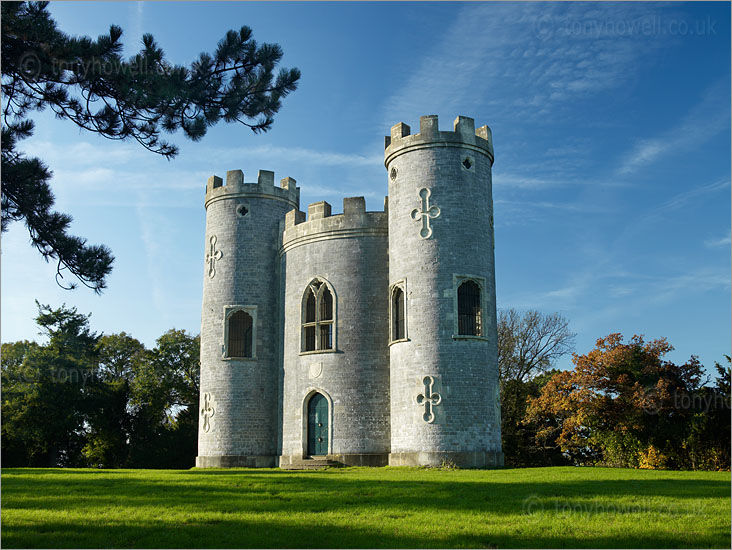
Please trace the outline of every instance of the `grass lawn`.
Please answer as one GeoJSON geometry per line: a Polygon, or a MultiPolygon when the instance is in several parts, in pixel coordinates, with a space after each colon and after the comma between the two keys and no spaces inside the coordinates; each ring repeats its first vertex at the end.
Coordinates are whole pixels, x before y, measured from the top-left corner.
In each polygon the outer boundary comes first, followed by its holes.
{"type": "Polygon", "coordinates": [[[193,548],[260,547],[321,548],[344,547],[587,547],[730,548],[730,472],[688,472],[561,467],[486,471],[397,468],[350,468],[305,472],[289,472],[278,470],[175,470],[2,469],[2,547],[32,547],[124,547],[135,548],[186,547],[193,548]]]}

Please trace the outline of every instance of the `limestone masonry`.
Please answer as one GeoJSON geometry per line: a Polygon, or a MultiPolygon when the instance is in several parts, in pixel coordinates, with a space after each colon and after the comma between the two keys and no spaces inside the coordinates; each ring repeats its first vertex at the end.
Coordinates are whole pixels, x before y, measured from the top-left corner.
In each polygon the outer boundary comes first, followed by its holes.
{"type": "Polygon", "coordinates": [[[274,172],[259,170],[256,183],[245,183],[241,170],[227,171],[226,182],[213,175],[206,187],[206,245],[201,337],[201,389],[197,467],[256,467],[309,468],[329,464],[364,465],[444,465],[480,468],[502,466],[497,349],[493,219],[491,170],[494,158],[491,132],[487,125],[475,130],[473,118],[457,117],[453,131],[439,131],[437,116],[424,116],[416,135],[403,123],[396,124],[385,139],[385,164],[389,186],[383,212],[366,212],[364,197],[343,199],[343,214],[331,215],[331,205],[324,201],[309,205],[307,215],[299,210],[299,189],[289,176],[274,187],[274,172]]]}

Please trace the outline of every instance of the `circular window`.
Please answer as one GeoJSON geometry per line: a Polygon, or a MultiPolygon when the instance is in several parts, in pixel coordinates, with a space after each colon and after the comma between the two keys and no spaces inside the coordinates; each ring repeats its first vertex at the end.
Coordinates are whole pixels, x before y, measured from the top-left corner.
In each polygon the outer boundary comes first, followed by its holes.
{"type": "Polygon", "coordinates": [[[243,205],[238,205],[236,208],[236,212],[238,216],[243,217],[247,215],[249,211],[248,207],[246,205],[242,204],[243,205]]]}
{"type": "Polygon", "coordinates": [[[392,181],[396,181],[397,175],[398,172],[396,167],[392,167],[390,173],[390,177],[392,181]]]}
{"type": "Polygon", "coordinates": [[[468,170],[472,168],[473,162],[471,158],[470,157],[466,157],[463,161],[462,164],[466,170],[468,170]]]}

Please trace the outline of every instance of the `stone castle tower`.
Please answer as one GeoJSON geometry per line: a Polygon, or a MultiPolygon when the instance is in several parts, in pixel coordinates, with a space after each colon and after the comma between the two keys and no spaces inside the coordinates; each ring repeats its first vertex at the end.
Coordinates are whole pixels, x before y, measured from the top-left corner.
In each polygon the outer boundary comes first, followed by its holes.
{"type": "Polygon", "coordinates": [[[328,202],[310,204],[306,215],[299,210],[299,189],[288,176],[275,188],[273,172],[259,171],[257,183],[245,183],[242,171],[228,171],[226,184],[214,175],[206,188],[206,249],[201,338],[201,386],[198,467],[261,467],[308,468],[324,464],[437,466],[447,462],[463,467],[493,467],[502,465],[497,351],[492,186],[493,145],[489,127],[474,128],[473,118],[457,117],[453,132],[439,131],[437,116],[421,117],[418,135],[400,122],[385,139],[385,163],[390,190],[382,212],[366,212],[364,197],[343,199],[343,214],[332,215],[328,202]]]}

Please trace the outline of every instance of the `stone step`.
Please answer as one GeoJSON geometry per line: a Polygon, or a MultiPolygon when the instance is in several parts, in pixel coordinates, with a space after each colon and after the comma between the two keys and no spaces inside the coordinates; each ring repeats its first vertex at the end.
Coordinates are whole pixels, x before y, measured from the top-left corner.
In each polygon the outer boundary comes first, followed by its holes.
{"type": "Polygon", "coordinates": [[[289,463],[281,463],[279,468],[286,470],[320,470],[329,467],[341,467],[344,465],[339,462],[323,457],[318,457],[314,458],[305,458],[298,460],[294,460],[289,463]]]}

